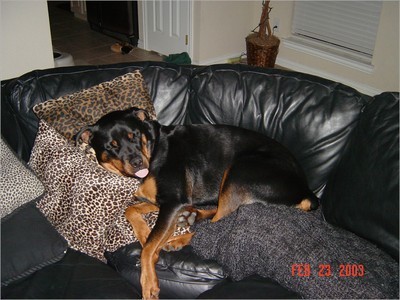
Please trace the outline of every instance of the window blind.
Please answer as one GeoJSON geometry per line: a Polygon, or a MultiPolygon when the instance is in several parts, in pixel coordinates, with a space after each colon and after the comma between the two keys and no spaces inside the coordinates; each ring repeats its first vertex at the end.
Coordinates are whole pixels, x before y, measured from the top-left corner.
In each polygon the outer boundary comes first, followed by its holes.
{"type": "Polygon", "coordinates": [[[378,1],[296,1],[295,3],[292,29],[293,34],[307,37],[365,54],[372,57],[374,49],[377,32],[379,24],[382,2],[378,1]]]}

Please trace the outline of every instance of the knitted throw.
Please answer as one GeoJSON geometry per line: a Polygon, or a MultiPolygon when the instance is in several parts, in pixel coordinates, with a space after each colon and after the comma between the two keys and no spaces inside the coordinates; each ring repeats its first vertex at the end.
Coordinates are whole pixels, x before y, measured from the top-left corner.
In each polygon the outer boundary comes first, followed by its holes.
{"type": "Polygon", "coordinates": [[[274,279],[283,286],[298,293],[305,298],[399,298],[399,268],[398,263],[385,253],[369,242],[349,232],[326,223],[320,216],[320,210],[313,212],[304,212],[294,208],[276,205],[266,205],[258,203],[240,207],[236,212],[215,223],[208,221],[199,222],[191,227],[195,233],[191,243],[195,252],[205,259],[214,259],[223,266],[233,280],[239,280],[250,275],[255,274],[274,279]]]}

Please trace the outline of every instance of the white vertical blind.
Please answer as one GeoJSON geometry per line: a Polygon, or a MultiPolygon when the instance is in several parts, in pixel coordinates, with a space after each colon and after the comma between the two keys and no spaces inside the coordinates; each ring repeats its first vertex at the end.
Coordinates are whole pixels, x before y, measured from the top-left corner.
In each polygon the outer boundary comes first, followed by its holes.
{"type": "Polygon", "coordinates": [[[296,1],[295,4],[292,30],[293,34],[304,36],[363,53],[372,57],[374,51],[375,43],[380,17],[382,2],[378,1],[296,1]]]}

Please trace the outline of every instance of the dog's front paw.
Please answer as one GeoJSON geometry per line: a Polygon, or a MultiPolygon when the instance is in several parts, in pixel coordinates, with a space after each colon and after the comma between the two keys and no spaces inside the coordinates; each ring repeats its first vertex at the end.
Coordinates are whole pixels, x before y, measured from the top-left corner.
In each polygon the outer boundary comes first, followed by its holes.
{"type": "Polygon", "coordinates": [[[184,227],[193,225],[196,219],[197,213],[197,211],[193,210],[185,210],[178,216],[177,225],[179,227],[184,227]]]}
{"type": "Polygon", "coordinates": [[[144,293],[143,291],[142,295],[142,299],[146,300],[150,300],[150,299],[154,300],[155,299],[159,299],[159,291],[161,291],[157,288],[158,289],[152,289],[148,292],[144,293]]]}
{"type": "Polygon", "coordinates": [[[142,295],[143,299],[147,300],[150,299],[159,299],[159,293],[160,289],[158,288],[151,288],[153,289],[149,289],[151,290],[145,294],[142,295]]]}
{"type": "Polygon", "coordinates": [[[148,300],[153,299],[159,299],[159,294],[160,290],[157,283],[157,280],[150,280],[150,277],[148,281],[142,281],[142,299],[148,300]]]}

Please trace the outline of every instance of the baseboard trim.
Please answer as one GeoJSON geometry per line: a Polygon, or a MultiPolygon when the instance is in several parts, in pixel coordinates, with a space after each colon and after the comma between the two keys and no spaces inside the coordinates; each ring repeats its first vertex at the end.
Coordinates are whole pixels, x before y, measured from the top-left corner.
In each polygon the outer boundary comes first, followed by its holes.
{"type": "Polygon", "coordinates": [[[141,49],[146,49],[144,47],[144,43],[142,39],[138,39],[138,43],[137,47],[141,49]]]}
{"type": "Polygon", "coordinates": [[[289,60],[280,58],[279,59],[279,55],[275,63],[278,65],[288,69],[304,73],[310,74],[331,80],[345,84],[354,88],[362,93],[372,96],[382,93],[383,91],[379,89],[370,86],[362,83],[346,79],[314,68],[289,60]]]}
{"type": "Polygon", "coordinates": [[[192,62],[197,65],[206,65],[221,64],[228,63],[228,60],[234,58],[241,56],[244,52],[243,50],[242,52],[229,54],[209,59],[197,61],[195,60],[192,62]]]}

